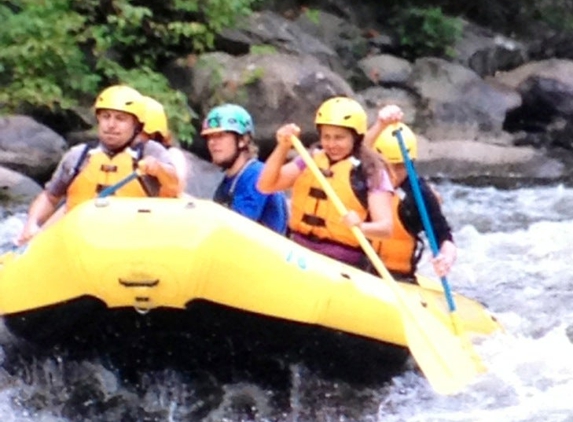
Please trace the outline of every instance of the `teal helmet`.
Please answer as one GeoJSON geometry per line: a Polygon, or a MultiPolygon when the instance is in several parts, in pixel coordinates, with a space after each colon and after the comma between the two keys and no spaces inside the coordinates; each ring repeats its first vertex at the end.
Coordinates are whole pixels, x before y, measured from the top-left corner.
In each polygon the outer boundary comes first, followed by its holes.
{"type": "Polygon", "coordinates": [[[240,135],[250,134],[254,136],[254,125],[251,115],[241,106],[234,104],[225,104],[212,109],[204,120],[202,126],[201,135],[208,135],[214,133],[226,131],[236,133],[240,135]]]}

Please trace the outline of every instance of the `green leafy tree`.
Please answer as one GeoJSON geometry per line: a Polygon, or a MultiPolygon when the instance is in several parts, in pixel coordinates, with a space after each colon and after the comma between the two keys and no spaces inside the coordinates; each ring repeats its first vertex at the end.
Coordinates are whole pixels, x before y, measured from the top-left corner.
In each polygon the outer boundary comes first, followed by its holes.
{"type": "Polygon", "coordinates": [[[199,53],[213,49],[215,35],[222,29],[233,25],[237,17],[248,14],[257,0],[167,0],[162,2],[151,0],[13,0],[0,6],[0,16],[4,27],[0,34],[0,79],[3,89],[0,93],[0,110],[4,112],[18,112],[29,113],[35,109],[47,109],[55,113],[70,110],[79,103],[85,104],[93,101],[99,90],[111,84],[126,83],[159,100],[166,106],[172,128],[182,142],[190,142],[193,132],[191,121],[193,114],[183,93],[172,89],[161,71],[168,61],[177,56],[199,53]]]}
{"type": "Polygon", "coordinates": [[[462,23],[460,19],[444,15],[439,7],[425,8],[416,8],[414,7],[400,11],[395,19],[396,29],[403,52],[404,56],[413,59],[423,56],[428,56],[449,57],[453,56],[453,46],[461,36],[462,30],[462,23]]]}
{"type": "Polygon", "coordinates": [[[83,53],[77,41],[83,31],[85,20],[81,15],[69,10],[68,0],[55,0],[48,2],[24,0],[10,6],[0,6],[0,17],[3,29],[0,33],[0,83],[3,87],[0,91],[0,104],[4,111],[25,111],[36,106],[45,106],[51,109],[60,108],[67,109],[76,103],[76,98],[83,94],[95,91],[101,78],[90,70],[83,53]]]}

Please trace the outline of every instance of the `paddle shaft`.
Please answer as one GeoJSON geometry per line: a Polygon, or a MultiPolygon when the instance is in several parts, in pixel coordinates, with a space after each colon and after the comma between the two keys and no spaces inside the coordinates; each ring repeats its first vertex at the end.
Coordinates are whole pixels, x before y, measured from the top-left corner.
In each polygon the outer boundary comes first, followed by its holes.
{"type": "Polygon", "coordinates": [[[112,195],[118,190],[136,178],[140,176],[140,172],[136,170],[130,174],[116,183],[116,184],[110,186],[104,189],[98,194],[98,198],[104,198],[108,196],[112,195]]]}
{"type": "MultiPolygon", "coordinates": [[[[415,200],[430,247],[434,256],[439,255],[439,248],[429,216],[425,202],[422,195],[417,173],[407,151],[401,132],[401,129],[396,129],[393,133],[397,140],[402,154],[407,173],[415,200]]],[[[450,312],[453,312],[457,309],[452,295],[451,289],[446,277],[442,275],[441,280],[444,291],[450,312]]]]}

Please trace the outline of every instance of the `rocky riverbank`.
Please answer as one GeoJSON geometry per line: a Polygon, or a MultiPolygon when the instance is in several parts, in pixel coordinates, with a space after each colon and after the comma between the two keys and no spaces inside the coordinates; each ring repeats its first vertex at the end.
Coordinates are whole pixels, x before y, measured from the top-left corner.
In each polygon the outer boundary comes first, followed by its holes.
{"type": "MultiPolygon", "coordinates": [[[[254,116],[257,137],[263,159],[274,146],[274,132],[281,123],[295,122],[303,128],[303,140],[308,143],[317,139],[312,119],[316,108],[324,99],[334,95],[349,95],[361,100],[373,121],[379,108],[393,102],[405,110],[406,120],[420,136],[419,171],[428,176],[475,184],[496,183],[504,186],[572,182],[571,165],[573,144],[569,135],[573,118],[573,63],[567,51],[556,47],[556,38],[542,33],[533,40],[510,38],[469,22],[464,23],[463,36],[450,60],[428,56],[411,62],[396,55],[396,40],[376,22],[377,11],[351,12],[352,8],[339,7],[336,12],[321,10],[312,18],[304,10],[277,8],[253,13],[235,28],[224,31],[217,41],[217,52],[181,57],[168,64],[164,72],[174,86],[186,94],[190,106],[198,113],[197,124],[212,105],[225,101],[241,102],[254,116]]],[[[79,108],[69,122],[56,124],[45,117],[41,123],[25,116],[6,116],[0,119],[0,185],[6,198],[25,200],[36,194],[69,146],[93,136],[89,129],[95,123],[89,110],[79,108]]],[[[189,179],[190,193],[203,196],[209,193],[209,174],[217,181],[218,172],[200,159],[208,159],[203,141],[197,137],[188,149],[188,158],[193,169],[189,179]]]]}

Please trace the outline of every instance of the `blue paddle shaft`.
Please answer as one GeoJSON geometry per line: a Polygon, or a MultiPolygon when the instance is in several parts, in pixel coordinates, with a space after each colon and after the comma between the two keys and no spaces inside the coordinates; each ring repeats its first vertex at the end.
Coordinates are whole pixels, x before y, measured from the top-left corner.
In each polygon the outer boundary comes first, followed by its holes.
{"type": "MultiPolygon", "coordinates": [[[[409,156],[401,133],[401,129],[397,129],[392,133],[397,139],[404,161],[407,173],[413,192],[415,201],[419,211],[425,232],[429,242],[433,255],[436,256],[439,254],[439,249],[434,232],[421,191],[417,173],[409,156]]],[[[449,284],[445,275],[441,280],[450,312],[454,312],[456,310],[456,306],[454,302],[449,284]]]]}
{"type": "Polygon", "coordinates": [[[129,175],[115,184],[108,187],[102,190],[98,195],[99,198],[104,198],[108,196],[112,195],[118,190],[139,176],[139,174],[136,170],[129,175]]]}

